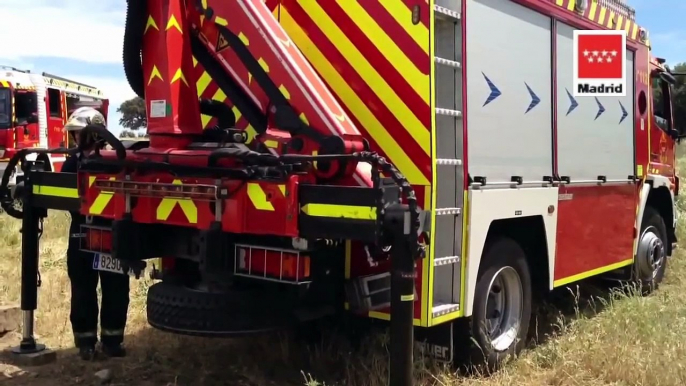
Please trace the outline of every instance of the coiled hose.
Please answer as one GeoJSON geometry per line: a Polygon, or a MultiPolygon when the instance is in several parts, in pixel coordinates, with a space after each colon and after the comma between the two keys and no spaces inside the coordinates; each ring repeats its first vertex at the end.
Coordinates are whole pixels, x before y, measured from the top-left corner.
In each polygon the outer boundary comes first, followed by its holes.
{"type": "MultiPolygon", "coordinates": [[[[83,150],[80,146],[69,149],[65,148],[43,149],[21,149],[12,157],[8,163],[0,181],[0,206],[9,216],[19,219],[23,218],[23,211],[16,209],[13,205],[15,199],[9,186],[9,182],[12,174],[20,162],[24,163],[27,155],[32,154],[38,154],[37,159],[41,159],[47,162],[50,159],[46,158],[48,154],[64,154],[72,156],[77,154],[83,150]]],[[[123,160],[126,158],[126,149],[122,142],[118,139],[102,125],[91,124],[82,129],[82,135],[95,134],[112,146],[116,153],[118,159],[123,160]]]]}
{"type": "Polygon", "coordinates": [[[144,76],[141,57],[143,37],[144,34],[147,8],[147,0],[127,0],[127,6],[123,47],[123,62],[124,72],[131,89],[141,98],[145,98],[144,76]]]}

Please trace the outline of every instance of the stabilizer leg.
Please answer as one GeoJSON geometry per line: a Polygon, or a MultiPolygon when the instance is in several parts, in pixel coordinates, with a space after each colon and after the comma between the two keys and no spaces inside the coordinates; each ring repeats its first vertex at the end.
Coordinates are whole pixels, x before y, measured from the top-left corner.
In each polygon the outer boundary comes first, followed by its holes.
{"type": "Polygon", "coordinates": [[[23,197],[22,242],[22,266],[21,289],[21,309],[23,314],[22,335],[22,340],[19,346],[12,349],[16,357],[33,365],[45,364],[54,361],[56,357],[54,352],[47,349],[45,345],[37,343],[34,334],[34,313],[37,308],[38,269],[39,255],[39,240],[42,229],[41,222],[47,213],[45,209],[33,207],[32,192],[32,185],[29,171],[24,182],[25,186],[25,193],[23,197]]]}
{"type": "Polygon", "coordinates": [[[413,323],[414,311],[414,288],[416,275],[415,262],[410,243],[410,212],[407,205],[399,204],[393,204],[386,208],[386,213],[384,221],[384,226],[393,239],[391,250],[391,286],[390,353],[389,386],[413,386],[413,353],[414,331],[413,323]]]}

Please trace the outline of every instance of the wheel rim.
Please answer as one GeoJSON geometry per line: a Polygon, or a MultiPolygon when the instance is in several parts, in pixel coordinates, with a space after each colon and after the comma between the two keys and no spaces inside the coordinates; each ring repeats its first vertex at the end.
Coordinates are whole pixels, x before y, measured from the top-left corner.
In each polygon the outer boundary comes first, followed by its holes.
{"type": "Polygon", "coordinates": [[[485,310],[485,325],[487,337],[496,351],[504,351],[511,347],[517,338],[521,322],[523,303],[523,293],[521,281],[519,275],[513,267],[504,267],[496,272],[491,281],[488,288],[488,295],[485,310]]]}
{"type": "Polygon", "coordinates": [[[656,278],[664,262],[666,256],[664,244],[658,233],[658,231],[653,225],[644,230],[639,241],[637,256],[637,265],[640,278],[645,280],[648,279],[652,280],[656,278]]]}

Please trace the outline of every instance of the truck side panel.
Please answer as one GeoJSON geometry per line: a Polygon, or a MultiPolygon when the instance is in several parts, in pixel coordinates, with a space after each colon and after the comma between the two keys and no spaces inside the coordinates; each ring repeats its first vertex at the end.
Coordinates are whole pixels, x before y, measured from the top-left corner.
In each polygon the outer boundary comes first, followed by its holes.
{"type": "MultiPolygon", "coordinates": [[[[337,2],[333,1],[321,2],[290,0],[282,0],[278,19],[288,34],[339,100],[357,126],[370,141],[372,148],[386,155],[414,185],[429,185],[431,176],[431,136],[429,30],[426,24],[411,25],[411,7],[401,2],[361,2],[355,1],[337,2]]],[[[428,12],[428,6],[422,1],[423,12],[428,12]]]]}
{"type": "MultiPolygon", "coordinates": [[[[430,76],[431,69],[429,16],[431,11],[428,2],[415,0],[401,1],[335,1],[281,0],[274,13],[290,37],[336,97],[356,126],[370,142],[372,149],[384,155],[395,164],[414,186],[424,210],[429,210],[431,203],[432,166],[431,149],[432,122],[430,76]],[[412,8],[419,7],[421,17],[417,24],[412,23],[412,8]]],[[[388,272],[388,266],[384,264],[370,268],[362,247],[352,242],[348,255],[347,277],[353,278],[388,272]]],[[[427,299],[429,288],[425,287],[430,268],[427,263],[418,266],[417,297],[415,308],[415,324],[426,325],[429,306],[427,299]]],[[[388,309],[382,308],[368,313],[371,317],[388,319],[388,309]]],[[[452,251],[453,237],[448,242],[452,251]]]]}
{"type": "MultiPolygon", "coordinates": [[[[629,181],[628,176],[636,175],[634,125],[634,76],[628,75],[626,97],[572,97],[573,27],[561,22],[556,22],[557,142],[558,175],[569,177],[571,182],[560,188],[559,205],[558,246],[555,261],[554,287],[633,263],[633,235],[637,204],[637,187],[629,181]],[[593,182],[598,180],[599,176],[604,176],[610,181],[600,186],[593,182]]],[[[626,50],[626,74],[635,74],[634,51],[626,50]]]]}
{"type": "MultiPolygon", "coordinates": [[[[560,176],[569,176],[572,182],[595,180],[601,175],[613,180],[626,180],[628,176],[635,174],[634,159],[634,138],[632,134],[634,123],[634,96],[633,77],[627,76],[627,88],[625,97],[573,97],[572,83],[573,67],[573,27],[561,22],[557,22],[556,60],[557,64],[557,104],[558,108],[557,125],[558,172],[560,176]]],[[[626,74],[634,74],[634,52],[626,49],[626,74]]]]}
{"type": "Polygon", "coordinates": [[[475,0],[467,4],[467,80],[469,89],[468,104],[468,122],[469,138],[468,145],[470,177],[486,177],[489,183],[509,182],[513,176],[522,177],[524,181],[541,181],[543,177],[552,175],[553,155],[552,135],[551,60],[551,18],[508,0],[475,0]]]}

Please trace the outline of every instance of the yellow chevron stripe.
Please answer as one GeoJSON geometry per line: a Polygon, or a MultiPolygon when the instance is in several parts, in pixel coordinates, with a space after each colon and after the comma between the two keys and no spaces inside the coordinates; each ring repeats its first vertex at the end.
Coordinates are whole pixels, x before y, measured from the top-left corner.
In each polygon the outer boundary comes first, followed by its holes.
{"type": "MultiPolygon", "coordinates": [[[[300,3],[313,20],[317,20],[322,31],[331,42],[335,44],[347,61],[351,64],[366,83],[372,87],[376,94],[426,153],[430,155],[430,133],[385,80],[341,30],[331,19],[327,13],[321,8],[316,1],[300,3]]],[[[282,24],[283,25],[284,14],[288,16],[291,27],[295,27],[298,23],[292,22],[292,18],[284,8],[281,12],[282,24]]],[[[307,37],[308,46],[301,45],[297,46],[302,50],[310,47],[314,50],[315,46],[307,37]]],[[[355,2],[339,2],[340,7],[345,7],[342,3],[348,3],[347,12],[352,12],[350,4],[355,2]]],[[[364,28],[366,34],[379,34],[384,32],[371,32],[369,28],[364,28]]],[[[360,19],[362,15],[354,14],[360,24],[364,24],[360,19]]],[[[429,80],[427,75],[424,82],[425,87],[429,87],[429,80]]],[[[360,8],[360,12],[368,17],[367,13],[360,8]]],[[[329,59],[321,57],[325,62],[329,59]]],[[[378,122],[376,127],[382,127],[378,122]]],[[[366,124],[367,129],[371,127],[366,124]]]]}
{"type": "Polygon", "coordinates": [[[625,21],[623,16],[621,15],[617,15],[617,22],[614,27],[614,29],[619,30],[623,29],[624,21],[625,21]]]}
{"type": "MultiPolygon", "coordinates": [[[[156,220],[167,221],[177,203],[178,204],[185,216],[187,220],[190,224],[196,224],[198,220],[197,207],[195,203],[189,198],[163,198],[156,209],[156,220]]],[[[183,183],[177,179],[172,182],[173,185],[183,185],[183,183]]]]}
{"type": "Polygon", "coordinates": [[[222,102],[226,101],[227,97],[225,93],[220,89],[217,89],[217,90],[213,96],[212,95],[212,99],[217,101],[222,102]]]}
{"type": "MultiPolygon", "coordinates": [[[[370,14],[362,7],[358,1],[341,1],[337,3],[351,18],[355,23],[373,43],[381,53],[385,57],[393,64],[407,82],[424,101],[429,105],[429,75],[422,73],[407,55],[398,47],[396,43],[378,24],[370,14]]],[[[397,7],[408,8],[398,1],[394,1],[397,7]]],[[[428,142],[428,131],[422,126],[421,130],[427,134],[427,144],[428,142]]],[[[428,48],[428,35],[423,46],[428,48]]],[[[411,16],[408,15],[407,19],[411,24],[411,16]]],[[[332,40],[336,44],[339,40],[332,40]]]]}
{"type": "Polygon", "coordinates": [[[603,24],[606,12],[606,8],[604,7],[600,7],[600,11],[599,16],[596,23],[603,24]]]}
{"type": "Polygon", "coordinates": [[[396,0],[380,0],[380,3],[386,10],[418,45],[427,53],[429,52],[428,42],[430,38],[429,31],[421,22],[416,25],[412,24],[412,11],[407,6],[396,0]]]}
{"type": "Polygon", "coordinates": [[[210,76],[207,72],[203,72],[203,73],[198,79],[196,83],[197,90],[198,94],[198,97],[200,97],[208,87],[212,80],[210,76]]]}
{"type": "MultiPolygon", "coordinates": [[[[101,215],[107,206],[114,196],[114,192],[101,191],[91,205],[89,209],[89,214],[96,215],[101,215]]],[[[96,176],[89,176],[89,187],[91,187],[96,180],[96,176]]],[[[109,180],[111,181],[115,180],[115,177],[110,177],[109,180]]]]}
{"type": "MultiPolygon", "coordinates": [[[[245,129],[246,133],[247,131],[247,136],[248,138],[246,143],[251,143],[254,139],[257,134],[257,133],[253,127],[252,127],[249,123],[245,129]]],[[[236,118],[236,122],[238,122],[242,115],[238,108],[234,106],[233,105],[232,110],[236,118]]]]}
{"type": "Polygon", "coordinates": [[[638,24],[634,23],[633,24],[633,28],[631,32],[631,39],[636,40],[638,36],[638,32],[639,28],[638,24]]]}
{"type": "Polygon", "coordinates": [[[597,3],[596,1],[592,1],[591,4],[589,11],[588,18],[593,21],[595,21],[595,19],[597,8],[597,3]]]}
{"type": "MultiPolygon", "coordinates": [[[[421,172],[393,138],[388,133],[370,110],[365,102],[361,100],[346,80],[344,80],[329,61],[294,20],[285,7],[281,7],[281,23],[288,32],[291,38],[300,49],[316,70],[339,98],[343,104],[347,106],[350,111],[356,112],[355,116],[386,155],[392,159],[394,163],[413,185],[429,185],[428,181],[421,172]]],[[[321,23],[322,18],[309,14],[321,23]]]]}
{"type": "Polygon", "coordinates": [[[207,115],[201,114],[201,124],[203,129],[206,129],[208,125],[212,118],[211,116],[207,115]]]}
{"type": "Polygon", "coordinates": [[[556,4],[559,6],[563,6],[564,2],[564,0],[556,0],[556,4]]]}
{"type": "Polygon", "coordinates": [[[571,11],[573,11],[574,10],[575,2],[574,0],[569,0],[567,4],[567,9],[571,11]]]}
{"type": "Polygon", "coordinates": [[[248,197],[256,209],[266,211],[274,211],[275,209],[271,202],[267,198],[267,196],[263,188],[257,183],[247,183],[247,189],[248,197]]]}
{"type": "Polygon", "coordinates": [[[609,17],[605,25],[607,26],[605,27],[612,29],[613,27],[613,22],[615,18],[615,13],[614,11],[610,11],[609,17]]]}

